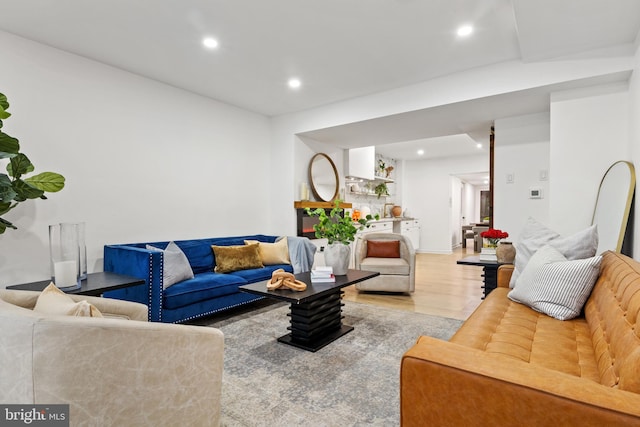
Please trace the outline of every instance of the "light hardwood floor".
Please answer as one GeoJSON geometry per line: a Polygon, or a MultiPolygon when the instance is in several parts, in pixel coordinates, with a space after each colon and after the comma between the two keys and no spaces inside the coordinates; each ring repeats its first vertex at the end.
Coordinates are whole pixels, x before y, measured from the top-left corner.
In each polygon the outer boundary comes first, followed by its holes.
{"type": "Polygon", "coordinates": [[[411,311],[464,320],[471,314],[480,303],[483,295],[482,284],[482,267],[458,265],[456,261],[464,256],[473,255],[473,248],[457,248],[451,255],[433,254],[416,254],[416,277],[415,292],[411,294],[372,293],[359,293],[353,285],[345,289],[344,299],[346,300],[382,306],[395,309],[411,311]]]}

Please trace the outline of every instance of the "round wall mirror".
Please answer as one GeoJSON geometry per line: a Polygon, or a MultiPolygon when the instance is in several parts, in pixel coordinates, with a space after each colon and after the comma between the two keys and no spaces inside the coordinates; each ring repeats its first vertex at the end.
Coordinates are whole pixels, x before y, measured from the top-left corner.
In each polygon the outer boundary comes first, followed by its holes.
{"type": "Polygon", "coordinates": [[[330,202],[336,199],[338,195],[339,185],[339,179],[336,166],[328,155],[323,153],[318,153],[312,157],[309,166],[309,179],[314,197],[320,201],[330,202]]]}

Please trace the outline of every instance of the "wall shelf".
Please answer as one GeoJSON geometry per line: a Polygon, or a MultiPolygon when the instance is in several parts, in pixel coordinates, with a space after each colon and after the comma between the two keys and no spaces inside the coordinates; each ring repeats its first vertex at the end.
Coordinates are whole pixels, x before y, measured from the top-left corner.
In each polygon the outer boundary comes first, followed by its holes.
{"type": "MultiPolygon", "coordinates": [[[[294,201],[294,209],[302,209],[309,208],[313,209],[318,208],[330,209],[335,206],[334,202],[330,202],[308,201],[294,201]]],[[[339,206],[344,209],[347,208],[351,208],[353,204],[349,203],[342,202],[339,206]]]]}
{"type": "Polygon", "coordinates": [[[345,183],[350,183],[369,182],[377,182],[394,183],[394,179],[377,176],[376,176],[372,179],[368,179],[352,177],[345,177],[345,183]]]}
{"type": "Polygon", "coordinates": [[[372,180],[375,182],[378,181],[376,182],[394,183],[394,179],[378,176],[374,176],[376,177],[372,180]]]}
{"type": "MultiPolygon", "coordinates": [[[[365,196],[374,197],[378,198],[378,196],[375,192],[371,191],[372,192],[364,191],[351,191],[348,193],[346,194],[357,196],[365,196]]],[[[388,197],[391,197],[389,196],[383,195],[379,197],[380,199],[388,197]]]]}

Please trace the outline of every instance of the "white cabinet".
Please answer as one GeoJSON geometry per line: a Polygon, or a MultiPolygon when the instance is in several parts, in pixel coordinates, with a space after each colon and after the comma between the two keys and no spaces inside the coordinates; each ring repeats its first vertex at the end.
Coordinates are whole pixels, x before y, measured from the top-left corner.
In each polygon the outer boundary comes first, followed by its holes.
{"type": "Polygon", "coordinates": [[[410,220],[401,220],[396,226],[397,230],[394,232],[407,236],[412,242],[414,248],[416,251],[419,247],[420,239],[420,225],[418,219],[412,219],[410,220]]]}
{"type": "Polygon", "coordinates": [[[369,228],[364,228],[358,232],[356,236],[370,233],[377,233],[381,232],[392,233],[393,229],[392,221],[386,221],[382,220],[378,221],[372,222],[369,228]]]}
{"type": "Polygon", "coordinates": [[[375,149],[374,145],[369,147],[364,147],[352,149],[349,149],[347,154],[345,176],[370,180],[374,180],[375,164],[375,149]]]}

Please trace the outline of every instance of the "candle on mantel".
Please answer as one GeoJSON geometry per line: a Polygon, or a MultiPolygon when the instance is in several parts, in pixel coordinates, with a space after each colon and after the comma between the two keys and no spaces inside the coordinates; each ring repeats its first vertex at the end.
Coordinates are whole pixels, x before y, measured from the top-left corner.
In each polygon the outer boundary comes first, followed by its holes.
{"type": "Polygon", "coordinates": [[[54,263],[54,282],[57,287],[62,288],[69,287],[77,285],[78,281],[78,268],[77,264],[75,260],[71,260],[67,261],[60,261],[54,263]]]}
{"type": "Polygon", "coordinates": [[[302,201],[306,201],[309,200],[309,189],[305,181],[301,183],[300,192],[300,198],[302,201]]]}

